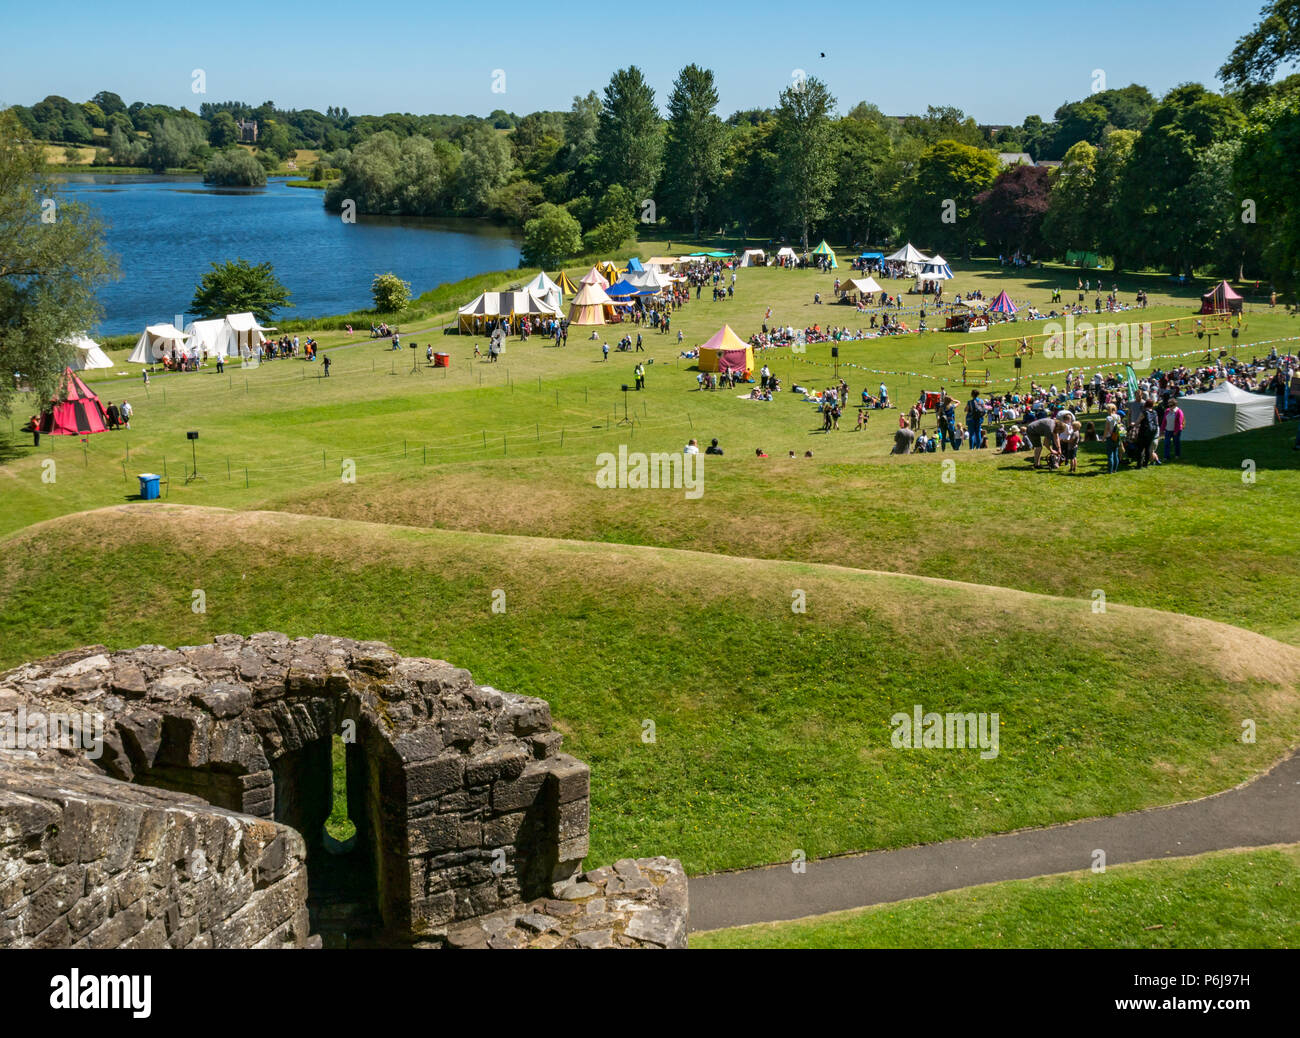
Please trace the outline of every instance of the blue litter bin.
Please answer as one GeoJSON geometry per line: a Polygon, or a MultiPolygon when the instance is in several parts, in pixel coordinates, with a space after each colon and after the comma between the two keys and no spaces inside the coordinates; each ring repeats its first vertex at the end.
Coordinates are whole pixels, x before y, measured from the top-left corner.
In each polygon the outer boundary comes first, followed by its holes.
{"type": "Polygon", "coordinates": [[[141,499],[148,500],[160,499],[160,487],[161,477],[156,474],[138,474],[141,499]]]}

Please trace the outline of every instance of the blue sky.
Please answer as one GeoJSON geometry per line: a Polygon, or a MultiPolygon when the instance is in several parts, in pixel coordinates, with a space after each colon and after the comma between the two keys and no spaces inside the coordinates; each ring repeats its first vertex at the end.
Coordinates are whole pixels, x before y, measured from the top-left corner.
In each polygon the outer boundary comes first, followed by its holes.
{"type": "Polygon", "coordinates": [[[955,104],[982,122],[1017,123],[1033,112],[1048,118],[1058,105],[1090,93],[1097,68],[1104,71],[1108,88],[1139,82],[1158,93],[1193,79],[1217,89],[1215,75],[1236,39],[1255,24],[1264,0],[1190,0],[1142,4],[1096,0],[1064,4],[1010,0],[985,6],[939,0],[886,5],[780,2],[591,5],[554,3],[437,3],[390,0],[378,4],[229,2],[219,4],[66,2],[17,6],[8,0],[0,14],[0,104],[30,104],[52,93],[83,101],[102,88],[116,91],[128,102],[139,99],[196,109],[202,100],[274,101],[283,107],[345,106],[354,114],[396,111],[478,114],[568,107],[574,94],[603,88],[613,70],[634,63],[643,68],[662,103],[679,68],[692,61],[713,68],[718,78],[723,116],[739,108],[771,106],[798,68],[827,80],[842,112],[860,99],[874,102],[889,115],[923,111],[928,104],[955,104]],[[206,94],[192,91],[194,69],[205,71],[206,94]],[[504,93],[491,90],[497,69],[504,71],[504,93]]]}

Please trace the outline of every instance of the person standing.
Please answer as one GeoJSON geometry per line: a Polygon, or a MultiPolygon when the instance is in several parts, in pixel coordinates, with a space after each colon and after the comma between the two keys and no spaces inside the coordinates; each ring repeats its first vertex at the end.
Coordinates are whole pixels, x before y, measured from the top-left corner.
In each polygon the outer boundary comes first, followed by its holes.
{"type": "Polygon", "coordinates": [[[324,376],[328,378],[330,374],[331,361],[330,357],[327,353],[323,358],[323,370],[324,376]]]}
{"type": "Polygon", "coordinates": [[[1106,405],[1107,414],[1104,438],[1107,452],[1108,464],[1108,473],[1113,474],[1118,472],[1121,449],[1124,433],[1117,407],[1113,402],[1106,405]]]}
{"type": "Polygon", "coordinates": [[[217,353],[217,373],[220,374],[224,373],[224,360],[225,356],[224,353],[217,353]]]}
{"type": "Polygon", "coordinates": [[[602,342],[602,349],[603,359],[606,363],[608,359],[609,348],[608,343],[602,342]]]}
{"type": "Polygon", "coordinates": [[[974,450],[984,446],[984,439],[982,427],[987,407],[981,398],[979,389],[974,389],[966,406],[965,414],[969,449],[974,450]]]}
{"type": "Polygon", "coordinates": [[[110,401],[106,409],[106,414],[108,422],[108,427],[110,431],[116,431],[120,424],[120,412],[118,407],[110,401]]]}
{"type": "Polygon", "coordinates": [[[635,388],[638,392],[645,388],[645,374],[644,367],[639,361],[634,368],[635,388]]]}
{"type": "Polygon", "coordinates": [[[1181,434],[1185,425],[1185,414],[1178,405],[1177,399],[1171,399],[1164,413],[1163,419],[1164,441],[1164,461],[1171,461],[1171,448],[1174,457],[1181,459],[1181,434]]]}
{"type": "Polygon", "coordinates": [[[1142,409],[1139,413],[1136,438],[1136,442],[1139,449],[1139,468],[1145,468],[1149,466],[1154,450],[1154,446],[1158,433],[1159,421],[1153,400],[1148,398],[1143,402],[1142,409]]]}

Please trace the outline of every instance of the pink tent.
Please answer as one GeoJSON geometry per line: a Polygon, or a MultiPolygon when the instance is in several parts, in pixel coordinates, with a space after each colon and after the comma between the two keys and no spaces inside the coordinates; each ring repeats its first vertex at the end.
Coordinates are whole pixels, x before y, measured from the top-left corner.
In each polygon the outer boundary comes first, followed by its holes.
{"type": "Polygon", "coordinates": [[[988,309],[991,312],[1011,314],[1017,313],[1018,309],[1004,289],[988,309]]]}

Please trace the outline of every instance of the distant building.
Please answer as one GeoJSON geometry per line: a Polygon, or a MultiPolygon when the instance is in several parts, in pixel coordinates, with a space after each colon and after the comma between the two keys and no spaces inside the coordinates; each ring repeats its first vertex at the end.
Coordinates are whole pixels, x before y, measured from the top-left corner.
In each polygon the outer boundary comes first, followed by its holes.
{"type": "Polygon", "coordinates": [[[1004,152],[998,154],[998,160],[1002,166],[1009,166],[1021,164],[1028,165],[1034,165],[1033,160],[1029,154],[1024,152],[1004,152]]]}
{"type": "Polygon", "coordinates": [[[236,123],[240,133],[240,142],[256,144],[258,137],[258,124],[256,120],[240,120],[236,123]]]}
{"type": "Polygon", "coordinates": [[[1036,166],[1050,168],[1059,168],[1062,164],[1061,160],[1040,160],[1035,163],[1036,166]]]}

